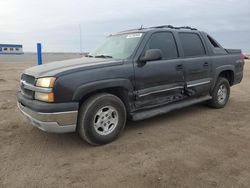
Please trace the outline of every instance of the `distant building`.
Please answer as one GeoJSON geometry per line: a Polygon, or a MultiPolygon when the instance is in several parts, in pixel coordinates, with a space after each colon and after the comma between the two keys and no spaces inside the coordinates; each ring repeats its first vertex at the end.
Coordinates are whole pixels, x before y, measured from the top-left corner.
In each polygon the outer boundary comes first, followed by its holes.
{"type": "Polygon", "coordinates": [[[0,44],[0,54],[23,54],[23,47],[22,45],[12,44],[0,44]]]}

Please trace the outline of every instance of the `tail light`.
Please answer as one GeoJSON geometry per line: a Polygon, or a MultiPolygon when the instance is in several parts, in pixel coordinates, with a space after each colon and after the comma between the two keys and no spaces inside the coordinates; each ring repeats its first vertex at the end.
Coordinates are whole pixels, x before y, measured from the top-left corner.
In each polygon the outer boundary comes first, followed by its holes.
{"type": "Polygon", "coordinates": [[[243,60],[244,62],[245,56],[242,52],[240,56],[241,60],[243,60]]]}
{"type": "Polygon", "coordinates": [[[243,67],[244,65],[245,61],[244,63],[245,56],[242,52],[240,56],[240,61],[242,65],[243,67]]]}

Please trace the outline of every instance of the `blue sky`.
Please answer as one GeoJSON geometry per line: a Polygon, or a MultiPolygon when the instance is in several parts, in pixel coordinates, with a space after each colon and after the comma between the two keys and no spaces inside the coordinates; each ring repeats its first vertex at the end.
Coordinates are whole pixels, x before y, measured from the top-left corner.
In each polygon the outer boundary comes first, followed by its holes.
{"type": "Polygon", "coordinates": [[[25,51],[35,51],[36,42],[43,42],[44,51],[55,52],[79,52],[80,47],[79,36],[79,24],[82,29],[82,41],[83,51],[90,51],[108,35],[123,30],[140,27],[140,25],[149,26],[170,24],[177,26],[192,26],[209,33],[226,48],[240,48],[245,52],[250,52],[250,0],[223,0],[219,1],[215,0],[137,0],[94,0],[45,0],[41,1],[27,0],[0,0],[0,15],[1,19],[0,26],[0,43],[23,43],[25,51]]]}

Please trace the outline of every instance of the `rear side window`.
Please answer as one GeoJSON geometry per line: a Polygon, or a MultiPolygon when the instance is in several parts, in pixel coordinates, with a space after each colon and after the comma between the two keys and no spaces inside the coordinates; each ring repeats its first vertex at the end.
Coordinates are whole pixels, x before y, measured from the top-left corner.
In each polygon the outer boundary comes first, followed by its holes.
{"type": "Polygon", "coordinates": [[[211,37],[208,35],[207,36],[211,45],[215,48],[220,48],[216,41],[211,37]]]}
{"type": "Polygon", "coordinates": [[[146,50],[151,49],[160,49],[162,52],[163,57],[162,58],[163,60],[170,59],[174,59],[178,57],[177,47],[176,44],[173,34],[169,32],[157,32],[159,33],[154,33],[149,40],[146,46],[146,50]]]}
{"type": "Polygon", "coordinates": [[[203,44],[201,40],[201,39],[198,34],[194,33],[179,33],[180,38],[182,46],[184,52],[184,56],[187,57],[204,56],[206,54],[205,51],[203,44]]]}

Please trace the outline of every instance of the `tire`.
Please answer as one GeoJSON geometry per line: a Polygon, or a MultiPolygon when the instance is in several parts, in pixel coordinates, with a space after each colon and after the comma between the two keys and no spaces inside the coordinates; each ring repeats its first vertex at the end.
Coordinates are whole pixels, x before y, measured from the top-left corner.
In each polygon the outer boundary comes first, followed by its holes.
{"type": "Polygon", "coordinates": [[[110,94],[105,93],[101,93],[93,96],[89,98],[81,105],[78,116],[77,130],[81,138],[82,138],[87,142],[92,145],[101,145],[109,143],[115,140],[120,134],[123,130],[125,126],[127,117],[126,109],[124,104],[117,96],[110,94]]]}
{"type": "Polygon", "coordinates": [[[215,86],[212,92],[212,99],[208,101],[208,105],[211,107],[219,109],[219,108],[223,108],[227,103],[230,95],[230,86],[229,82],[226,78],[220,77],[219,77],[215,86]]]}

